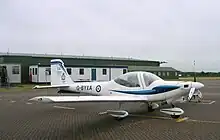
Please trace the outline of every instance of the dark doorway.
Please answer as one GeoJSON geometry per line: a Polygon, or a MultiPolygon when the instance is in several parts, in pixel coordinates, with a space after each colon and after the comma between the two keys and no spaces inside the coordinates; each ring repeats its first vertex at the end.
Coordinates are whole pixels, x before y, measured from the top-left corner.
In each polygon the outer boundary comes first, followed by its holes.
{"type": "Polygon", "coordinates": [[[96,69],[92,69],[91,74],[91,80],[94,81],[96,80],[96,69]]]}

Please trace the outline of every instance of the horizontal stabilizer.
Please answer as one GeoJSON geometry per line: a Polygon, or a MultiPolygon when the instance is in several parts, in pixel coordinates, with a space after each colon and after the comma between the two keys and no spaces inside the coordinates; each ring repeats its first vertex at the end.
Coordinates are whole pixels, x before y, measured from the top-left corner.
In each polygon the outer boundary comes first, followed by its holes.
{"type": "Polygon", "coordinates": [[[39,89],[52,88],[62,88],[69,87],[69,85],[55,85],[41,86],[37,85],[32,88],[34,89],[39,89]]]}
{"type": "Polygon", "coordinates": [[[58,103],[75,102],[144,102],[148,101],[145,99],[145,100],[141,98],[129,96],[38,96],[40,97],[35,97],[29,100],[34,101],[50,103],[58,103]]]}

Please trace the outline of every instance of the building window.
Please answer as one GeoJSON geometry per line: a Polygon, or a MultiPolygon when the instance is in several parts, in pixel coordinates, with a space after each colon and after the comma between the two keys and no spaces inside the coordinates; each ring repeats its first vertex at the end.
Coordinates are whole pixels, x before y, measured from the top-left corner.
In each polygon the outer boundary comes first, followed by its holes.
{"type": "Polygon", "coordinates": [[[158,76],[161,76],[161,72],[158,72],[158,76]]]}
{"type": "Polygon", "coordinates": [[[123,74],[127,73],[127,69],[123,69],[123,74]]]}
{"type": "Polygon", "coordinates": [[[19,66],[12,66],[12,74],[19,74],[19,66]]]}
{"type": "Polygon", "coordinates": [[[79,69],[79,74],[82,75],[84,75],[84,69],[82,68],[79,69]]]}
{"type": "Polygon", "coordinates": [[[72,69],[71,68],[67,68],[67,71],[70,76],[72,72],[72,69]]]}
{"type": "Polygon", "coordinates": [[[51,75],[51,68],[46,68],[45,71],[46,75],[51,75]]]}
{"type": "Polygon", "coordinates": [[[35,75],[37,75],[37,68],[35,68],[35,75]]]}
{"type": "Polygon", "coordinates": [[[167,76],[169,76],[169,72],[167,72],[167,76]]]}
{"type": "Polygon", "coordinates": [[[163,72],[163,76],[166,76],[166,74],[167,73],[163,72]]]}
{"type": "Polygon", "coordinates": [[[107,75],[107,69],[102,69],[102,73],[103,75],[107,75]]]}

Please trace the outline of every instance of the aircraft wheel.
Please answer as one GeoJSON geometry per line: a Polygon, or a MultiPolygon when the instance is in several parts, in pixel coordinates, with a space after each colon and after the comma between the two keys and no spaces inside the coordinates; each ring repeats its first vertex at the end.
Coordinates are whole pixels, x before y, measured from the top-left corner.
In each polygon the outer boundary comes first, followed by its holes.
{"type": "Polygon", "coordinates": [[[172,115],[171,116],[173,119],[177,119],[181,116],[179,115],[172,115]]]}

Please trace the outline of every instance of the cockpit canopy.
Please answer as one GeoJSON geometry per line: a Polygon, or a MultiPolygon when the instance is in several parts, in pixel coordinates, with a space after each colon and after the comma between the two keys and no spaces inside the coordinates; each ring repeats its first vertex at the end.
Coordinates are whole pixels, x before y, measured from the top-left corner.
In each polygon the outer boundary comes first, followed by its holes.
{"type": "Polygon", "coordinates": [[[120,76],[114,80],[117,84],[128,87],[140,87],[141,83],[139,82],[142,81],[138,78],[142,77],[141,78],[143,77],[144,82],[143,85],[144,83],[147,87],[148,86],[152,83],[157,80],[162,80],[161,78],[151,73],[147,72],[130,72],[120,76]]]}

